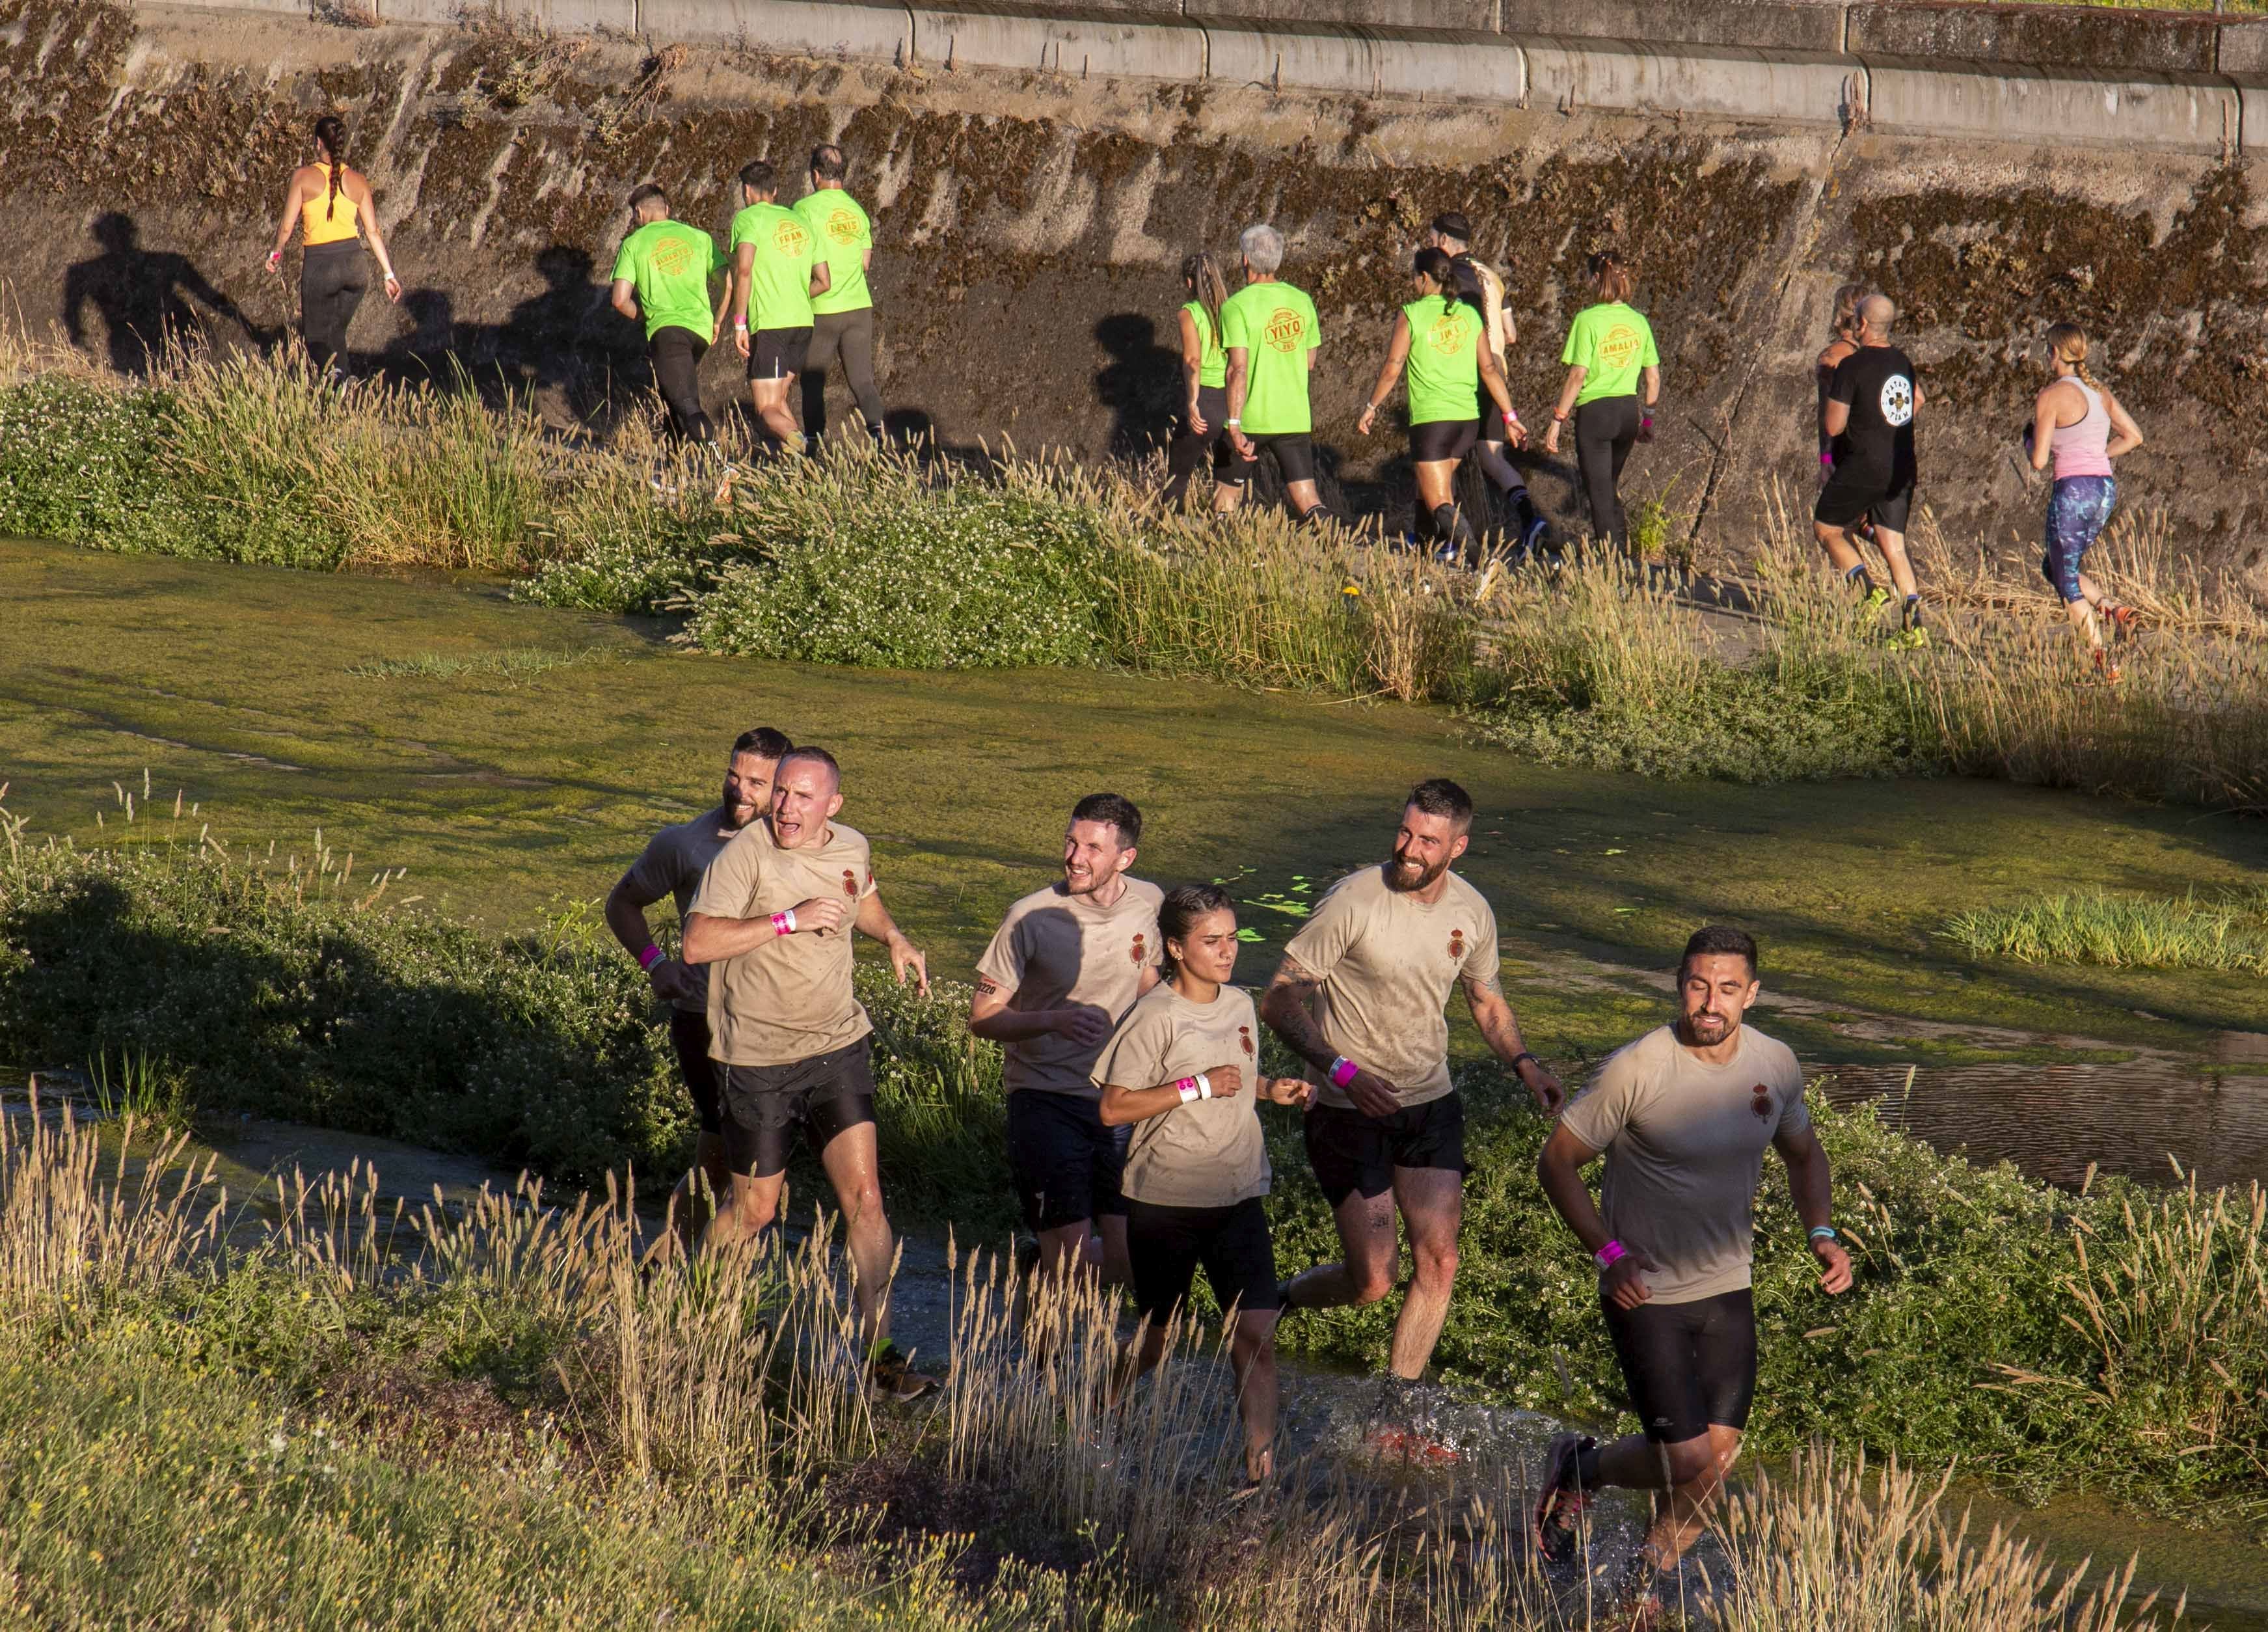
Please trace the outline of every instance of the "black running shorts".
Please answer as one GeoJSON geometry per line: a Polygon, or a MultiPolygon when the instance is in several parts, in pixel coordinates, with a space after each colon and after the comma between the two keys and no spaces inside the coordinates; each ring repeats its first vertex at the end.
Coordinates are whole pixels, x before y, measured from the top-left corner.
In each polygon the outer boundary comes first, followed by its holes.
{"type": "Polygon", "coordinates": [[[725,1085],[725,1137],[729,1166],[734,1174],[769,1178],[784,1170],[794,1131],[800,1125],[815,1151],[821,1151],[841,1132],[876,1121],[869,1038],[864,1038],[843,1048],[777,1067],[727,1067],[725,1085]]]}
{"type": "Polygon", "coordinates": [[[1470,452],[1478,438],[1475,424],[1467,420],[1431,421],[1413,425],[1410,432],[1410,457],[1417,464],[1461,460],[1470,452]]]}
{"type": "Polygon", "coordinates": [[[1131,1127],[1107,1127],[1101,1119],[1098,1099],[1027,1089],[1007,1096],[1007,1144],[1012,1179],[1022,1205],[1025,1224],[1036,1234],[1127,1211],[1120,1185],[1131,1127]]]}
{"type": "Polygon", "coordinates": [[[710,1056],[711,1033],[705,1014],[673,1009],[670,1017],[670,1034],[681,1074],[696,1107],[700,1130],[703,1134],[715,1135],[723,1134],[723,1080],[726,1068],[710,1056]]]}
{"type": "Polygon", "coordinates": [[[1869,515],[1876,527],[1902,534],[1907,529],[1910,510],[1914,498],[1914,482],[1911,475],[1889,477],[1860,472],[1845,473],[1839,469],[1822,489],[1815,507],[1815,520],[1830,527],[1846,528],[1869,515]]]}
{"type": "Polygon", "coordinates": [[[1675,1444],[1703,1436],[1712,1424],[1743,1430],[1749,1414],[1756,1378],[1757,1348],[1751,1290],[1743,1289],[1707,1298],[1678,1303],[1646,1303],[1630,1311],[1602,1299],[1605,1319],[1635,1414],[1649,1439],[1675,1444]]]}
{"type": "Polygon", "coordinates": [[[1376,1119],[1354,1109],[1318,1104],[1306,1115],[1304,1133],[1309,1162],[1328,1203],[1335,1209],[1351,1193],[1371,1200],[1389,1191],[1395,1169],[1452,1170],[1461,1177],[1468,1170],[1463,1150],[1464,1113],[1461,1094],[1454,1093],[1376,1119]]]}
{"type": "Polygon", "coordinates": [[[1163,1326],[1188,1296],[1197,1267],[1202,1263],[1216,1301],[1224,1311],[1235,1303],[1243,1311],[1277,1311],[1280,1306],[1270,1237],[1263,1200],[1255,1197],[1222,1207],[1161,1207],[1136,1200],[1128,1203],[1128,1244],[1137,1311],[1156,1327],[1163,1326]]]}
{"type": "Polygon", "coordinates": [[[1249,481],[1260,455],[1273,454],[1285,484],[1315,480],[1316,468],[1311,435],[1307,432],[1249,435],[1248,439],[1254,446],[1255,456],[1251,459],[1240,458],[1230,443],[1226,462],[1217,465],[1217,478],[1226,484],[1241,485],[1249,481]]]}
{"type": "Polygon", "coordinates": [[[770,329],[753,331],[746,377],[751,381],[795,379],[803,373],[814,333],[812,326],[790,329],[770,329]]]}

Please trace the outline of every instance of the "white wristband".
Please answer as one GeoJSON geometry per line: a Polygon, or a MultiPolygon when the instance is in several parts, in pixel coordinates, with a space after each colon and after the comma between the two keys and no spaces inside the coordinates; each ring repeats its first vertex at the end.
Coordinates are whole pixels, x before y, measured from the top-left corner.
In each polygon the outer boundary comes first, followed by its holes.
{"type": "Polygon", "coordinates": [[[1200,1072],[1195,1078],[1198,1098],[1209,1100],[1214,1096],[1208,1074],[1200,1072]]]}

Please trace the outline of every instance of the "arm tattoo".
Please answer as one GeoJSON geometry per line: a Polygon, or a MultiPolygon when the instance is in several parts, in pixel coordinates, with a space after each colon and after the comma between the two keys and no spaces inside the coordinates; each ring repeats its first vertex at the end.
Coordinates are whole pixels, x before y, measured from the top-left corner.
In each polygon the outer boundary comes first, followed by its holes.
{"type": "Polygon", "coordinates": [[[1322,982],[1288,958],[1275,976],[1265,997],[1267,1022],[1289,1048],[1319,1069],[1328,1069],[1336,1052],[1323,1038],[1307,1006],[1322,982]]]}

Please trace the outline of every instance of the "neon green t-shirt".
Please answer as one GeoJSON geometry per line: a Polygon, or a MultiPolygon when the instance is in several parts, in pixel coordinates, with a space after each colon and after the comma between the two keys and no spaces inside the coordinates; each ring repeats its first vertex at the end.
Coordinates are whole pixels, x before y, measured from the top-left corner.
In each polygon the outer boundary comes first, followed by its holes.
{"type": "Polygon", "coordinates": [[[809,292],[810,273],[819,259],[819,237],[800,216],[775,203],[758,203],[742,209],[733,219],[730,245],[735,259],[742,243],[753,247],[749,322],[751,330],[807,328],[813,325],[814,309],[809,292]]]}
{"type": "Polygon", "coordinates": [[[613,280],[632,282],[649,341],[665,326],[691,330],[705,342],[714,336],[715,320],[710,296],[710,277],[728,264],[708,233],[681,222],[665,219],[644,224],[624,240],[612,273],[613,280]]]}
{"type": "Polygon", "coordinates": [[[1402,308],[1410,326],[1410,342],[1406,367],[1410,425],[1476,418],[1480,376],[1476,351],[1485,329],[1484,318],[1469,303],[1436,294],[1406,305],[1402,308]]]}
{"type": "Polygon", "coordinates": [[[1320,348],[1319,321],[1314,306],[1307,293],[1285,283],[1252,283],[1231,296],[1222,306],[1222,345],[1248,351],[1248,386],[1241,426],[1248,436],[1304,433],[1313,430],[1307,355],[1320,348]]]}
{"type": "Polygon", "coordinates": [[[1191,314],[1200,345],[1198,382],[1201,388],[1223,388],[1226,383],[1227,359],[1206,308],[1202,301],[1191,300],[1182,309],[1191,314]]]}
{"type": "Polygon", "coordinates": [[[1660,365],[1653,333],[1646,317],[1623,302],[1594,304],[1579,314],[1570,330],[1561,361],[1567,366],[1583,366],[1587,371],[1576,401],[1577,407],[1602,397],[1635,395],[1641,369],[1660,365]]]}
{"type": "Polygon", "coordinates": [[[810,301],[814,314],[828,314],[868,309],[873,304],[865,266],[865,253],[873,247],[871,223],[866,212],[847,191],[837,188],[817,190],[799,200],[792,211],[816,233],[821,255],[830,268],[830,288],[810,301]]]}

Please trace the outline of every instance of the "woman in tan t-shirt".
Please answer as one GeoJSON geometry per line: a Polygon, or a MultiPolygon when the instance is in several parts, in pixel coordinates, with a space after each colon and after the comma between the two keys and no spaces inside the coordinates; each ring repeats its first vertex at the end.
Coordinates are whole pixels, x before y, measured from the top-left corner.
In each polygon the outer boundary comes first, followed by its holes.
{"type": "Polygon", "coordinates": [[[1270,1176],[1256,1107],[1259,1099],[1304,1107],[1314,1089],[1298,1078],[1264,1078],[1257,1068],[1258,1022],[1249,994],[1230,985],[1239,942],[1232,898],[1217,885],[1182,886],[1167,894],[1157,915],[1168,978],[1136,1001],[1093,1071],[1105,1126],[1134,1125],[1122,1187],[1129,1206],[1128,1249],[1138,1308],[1145,1320],[1127,1384],[1154,1367],[1164,1355],[1168,1326],[1182,1310],[1200,1262],[1219,1304],[1238,1311],[1230,1353],[1244,1422],[1248,1477],[1256,1484],[1271,1477],[1278,1396],[1272,1336],[1281,1303],[1263,1202],[1270,1176]]]}

